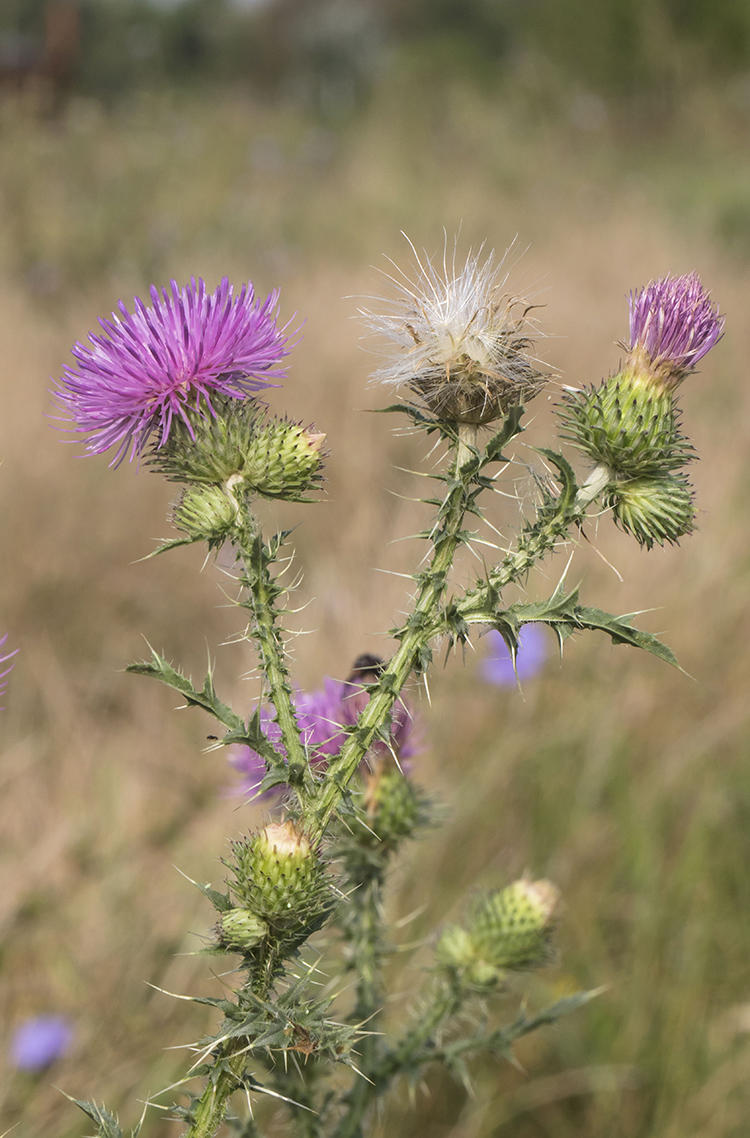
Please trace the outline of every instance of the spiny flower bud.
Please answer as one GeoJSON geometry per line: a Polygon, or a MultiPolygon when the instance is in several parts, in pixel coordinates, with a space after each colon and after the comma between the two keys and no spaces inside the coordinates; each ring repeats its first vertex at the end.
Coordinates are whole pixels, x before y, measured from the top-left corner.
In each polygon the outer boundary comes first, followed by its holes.
{"type": "Polygon", "coordinates": [[[481,263],[482,248],[475,255],[470,252],[463,267],[456,266],[455,250],[452,261],[445,254],[441,271],[426,255],[421,259],[412,245],[416,261],[415,280],[397,270],[403,280],[396,280],[397,295],[382,301],[393,310],[384,314],[361,310],[371,330],[388,338],[397,345],[395,352],[373,377],[374,382],[410,388],[437,418],[455,423],[484,424],[500,418],[509,406],[533,398],[546,382],[547,375],[535,367],[538,362],[531,354],[536,327],[529,317],[531,306],[526,301],[503,292],[509,274],[501,275],[502,261],[497,266],[492,253],[481,263]]]}
{"type": "Polygon", "coordinates": [[[223,913],[219,922],[218,929],[219,940],[225,947],[237,949],[243,951],[256,946],[268,935],[268,926],[254,913],[246,909],[236,908],[223,913]]]}
{"type": "Polygon", "coordinates": [[[629,373],[623,373],[605,380],[600,387],[565,391],[560,413],[563,429],[560,435],[575,445],[595,463],[605,465],[615,477],[632,478],[665,474],[684,465],[692,456],[692,448],[680,431],[673,400],[670,394],[633,382],[629,373]]]}
{"type": "Polygon", "coordinates": [[[507,972],[534,968],[543,965],[549,959],[549,942],[559,897],[557,888],[547,880],[533,881],[523,878],[503,890],[489,894],[478,904],[468,928],[450,926],[444,930],[436,949],[436,959],[456,983],[473,989],[490,990],[503,984],[507,972]]]}
{"type": "Polygon", "coordinates": [[[150,466],[171,480],[197,484],[232,485],[237,491],[303,501],[303,494],[319,481],[323,458],[321,451],[325,436],[288,420],[265,417],[253,403],[215,398],[211,407],[188,413],[187,421],[176,422],[164,446],[153,449],[148,459],[150,466]]]}
{"type": "Polygon", "coordinates": [[[425,798],[390,758],[379,760],[364,776],[365,792],[364,796],[366,833],[372,844],[383,850],[395,848],[401,840],[412,835],[419,826],[425,824],[427,816],[425,798]]]}
{"type": "Polygon", "coordinates": [[[513,970],[529,968],[542,963],[547,959],[549,938],[554,915],[559,902],[559,890],[548,880],[533,881],[523,878],[498,892],[490,894],[477,911],[472,929],[474,937],[491,951],[494,963],[501,967],[513,970]]]}
{"type": "Polygon", "coordinates": [[[659,478],[640,478],[618,483],[608,488],[604,498],[605,505],[611,507],[616,523],[636,538],[641,545],[651,549],[653,544],[676,543],[679,538],[692,532],[694,516],[693,496],[688,481],[683,477],[667,475],[659,478]]]}
{"type": "Polygon", "coordinates": [[[311,846],[308,837],[290,820],[283,823],[273,823],[248,839],[232,844],[236,862],[234,869],[236,880],[234,890],[241,907],[249,910],[276,930],[294,931],[306,925],[329,905],[330,890],[321,860],[311,846]]]}
{"type": "Polygon", "coordinates": [[[269,420],[256,435],[253,448],[248,453],[242,472],[245,485],[253,492],[269,497],[280,497],[295,501],[312,486],[319,474],[322,464],[321,448],[326,436],[320,433],[315,433],[295,423],[284,420],[269,420]]]}
{"type": "Polygon", "coordinates": [[[200,486],[183,492],[173,510],[173,521],[176,526],[195,540],[205,540],[211,542],[221,541],[231,533],[239,515],[238,504],[233,494],[226,487],[212,486],[200,486]]]}

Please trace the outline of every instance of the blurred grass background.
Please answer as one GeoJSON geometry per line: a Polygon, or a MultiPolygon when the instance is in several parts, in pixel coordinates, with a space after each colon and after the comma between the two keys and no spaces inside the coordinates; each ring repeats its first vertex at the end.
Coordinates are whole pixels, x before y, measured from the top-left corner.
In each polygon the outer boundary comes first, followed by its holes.
{"type": "MultiPolygon", "coordinates": [[[[89,1132],[56,1088],[104,1102],[132,1124],[143,1100],[183,1072],[188,1044],[212,1025],[207,1011],[153,990],[218,994],[208,961],[193,956],[211,918],[201,897],[179,874],[217,883],[224,843],[261,816],[223,793],[231,780],[223,752],[205,751],[210,724],[167,692],[121,671],[150,642],[198,678],[211,651],[221,694],[246,711],[258,692],[246,646],[227,643],[241,622],[222,591],[228,581],[193,549],[137,565],[166,532],[170,488],[146,473],[81,457],[52,430],[49,385],[100,315],[169,278],[252,279],[261,294],[280,286],[283,316],[306,321],[289,380],[269,402],[329,434],[326,498],[317,506],[263,509],[269,524],[293,525],[303,581],[292,626],[316,631],[293,641],[295,679],[305,688],[344,674],[359,651],[383,651],[408,584],[378,570],[409,571],[420,548],[395,540],[422,527],[421,442],[368,410],[383,400],[366,382],[374,361],[361,348],[356,298],[384,291],[376,269],[410,259],[400,231],[433,254],[460,229],[459,249],[514,246],[512,283],[544,305],[542,355],[567,383],[595,382],[616,365],[627,328],[627,292],[661,274],[698,270],[727,316],[727,335],[683,393],[685,427],[697,446],[698,531],[679,548],[642,552],[604,518],[575,552],[568,580],[581,583],[584,600],[618,612],[647,609],[640,624],[664,635],[689,676],[595,637],[575,641],[520,692],[481,685],[473,656],[435,670],[425,717],[430,743],[417,776],[448,804],[448,823],[415,845],[393,880],[392,915],[418,913],[402,935],[415,941],[458,911],[464,890],[530,872],[552,877],[565,894],[559,965],[528,990],[534,1003],[582,985],[606,989],[589,1007],[519,1047],[520,1065],[477,1063],[474,1097],[436,1070],[412,1103],[404,1090],[376,1123],[377,1136],[568,1138],[740,1138],[750,1115],[750,726],[748,477],[750,309],[750,12],[739,1],[487,2],[272,3],[245,10],[212,0],[159,7],[122,0],[91,0],[78,9],[77,56],[57,79],[32,64],[44,54],[42,0],[6,0],[0,38],[5,69],[0,100],[0,519],[0,629],[20,651],[2,712],[0,948],[3,1041],[28,1014],[63,1013],[75,1023],[74,1049],[46,1074],[23,1075],[4,1064],[1,1126],[24,1138],[89,1132]]],[[[530,407],[530,426],[516,450],[521,491],[534,445],[548,444],[556,384],[530,407]]],[[[559,555],[528,583],[531,597],[553,587],[566,561],[559,555]]],[[[509,532],[518,524],[518,506],[498,499],[491,519],[509,532]]],[[[393,971],[402,992],[419,981],[419,953],[411,972],[393,971]]],[[[152,1117],[148,1134],[176,1134],[175,1125],[152,1117]]]]}

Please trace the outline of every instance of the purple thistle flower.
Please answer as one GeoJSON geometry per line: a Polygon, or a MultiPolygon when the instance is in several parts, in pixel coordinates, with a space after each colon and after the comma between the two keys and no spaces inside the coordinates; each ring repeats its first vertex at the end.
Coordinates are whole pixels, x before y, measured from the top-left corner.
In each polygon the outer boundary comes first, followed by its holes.
{"type": "MultiPolygon", "coordinates": [[[[7,678],[15,664],[11,663],[4,671],[0,672],[0,696],[4,694],[7,684],[7,678]]],[[[18,651],[18,648],[4,655],[0,655],[0,666],[6,663],[14,657],[18,651]]],[[[0,647],[1,649],[7,640],[7,634],[0,638],[0,647]]]]}
{"type": "MultiPolygon", "coordinates": [[[[347,728],[354,725],[369,696],[361,684],[353,680],[339,681],[326,677],[322,689],[308,693],[299,691],[294,694],[295,712],[303,743],[311,764],[319,768],[327,766],[328,760],[339,753],[347,737],[347,728]]],[[[413,714],[400,698],[394,706],[391,718],[391,744],[399,759],[408,760],[422,750],[418,727],[413,714]]],[[[266,772],[265,762],[259,754],[246,745],[233,748],[229,762],[244,778],[235,793],[255,798],[266,772]]],[[[266,705],[260,710],[261,726],[264,735],[284,755],[280,729],[274,718],[273,705],[266,705]]],[[[369,752],[375,757],[391,752],[385,741],[377,740],[369,752]]],[[[359,678],[367,681],[376,677],[363,671],[359,678]]]]}
{"type": "Polygon", "coordinates": [[[169,291],[151,287],[151,307],[136,297],[132,316],[121,300],[111,321],[100,319],[105,336],[90,334],[91,349],[78,341],[71,350],[78,367],[65,367],[55,396],[79,432],[87,433],[86,451],[95,455],[117,446],[113,466],[122,460],[130,446],[132,459],[141,453],[152,432],[159,433],[158,446],[165,444],[173,418],[182,418],[193,436],[188,410],[212,413],[212,393],[242,399],[272,385],[271,380],[283,377],[287,370],[276,365],[290,350],[289,337],[277,327],[278,291],[272,291],[263,303],[257,300],[250,281],[236,296],[226,277],[210,296],[202,279],[180,289],[172,279],[169,291]]]}
{"type": "Polygon", "coordinates": [[[496,630],[489,631],[485,638],[490,647],[490,654],[481,661],[480,672],[482,679],[497,686],[514,686],[520,681],[532,678],[540,671],[546,660],[548,653],[547,638],[542,628],[535,624],[526,624],[520,629],[515,671],[510,652],[501,634],[496,630]]]}
{"type": "Polygon", "coordinates": [[[36,1072],[45,1069],[67,1052],[73,1040],[73,1029],[68,1020],[61,1016],[44,1015],[29,1018],[22,1022],[13,1035],[11,1042],[11,1060],[16,1069],[28,1072],[36,1072]]]}
{"type": "MultiPolygon", "coordinates": [[[[345,684],[325,677],[323,689],[307,693],[298,690],[294,695],[294,704],[302,742],[311,763],[316,766],[325,765],[329,757],[338,753],[346,737],[342,725],[342,700],[345,684]]],[[[235,793],[251,797],[255,796],[266,773],[266,765],[262,757],[248,746],[233,747],[229,760],[232,766],[245,777],[235,793]]],[[[273,705],[264,705],[260,710],[261,728],[265,736],[282,754],[286,754],[281,739],[281,730],[275,721],[273,705]]]]}
{"type": "Polygon", "coordinates": [[[669,276],[653,282],[629,297],[630,317],[630,352],[633,357],[646,357],[652,372],[657,372],[673,386],[680,382],[721,338],[724,326],[724,318],[712,303],[697,274],[690,273],[680,277],[669,276]]]}

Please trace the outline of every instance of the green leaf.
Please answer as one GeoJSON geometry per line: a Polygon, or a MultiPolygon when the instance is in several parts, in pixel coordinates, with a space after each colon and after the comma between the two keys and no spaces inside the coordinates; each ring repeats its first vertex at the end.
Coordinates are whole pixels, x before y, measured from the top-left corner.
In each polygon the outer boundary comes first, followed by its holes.
{"type": "Polygon", "coordinates": [[[567,509],[573,505],[578,489],[575,472],[562,454],[545,448],[535,448],[537,452],[547,459],[557,470],[561,487],[561,491],[555,502],[556,512],[567,509]]]}
{"type": "Polygon", "coordinates": [[[150,553],[145,556],[141,560],[145,561],[156,557],[163,553],[179,547],[193,544],[206,539],[195,537],[182,537],[165,541],[150,553]]]}
{"type": "Polygon", "coordinates": [[[581,630],[600,631],[607,633],[615,644],[624,644],[644,650],[673,666],[679,668],[677,660],[672,651],[651,633],[633,627],[631,620],[637,614],[631,613],[618,616],[599,609],[578,604],[578,588],[564,596],[559,585],[554,594],[546,601],[513,604],[507,611],[495,614],[490,622],[495,627],[505,636],[504,627],[512,618],[521,626],[528,623],[538,622],[547,624],[554,629],[561,646],[567,638],[581,630]]]}
{"type": "Polygon", "coordinates": [[[481,468],[492,462],[505,461],[502,450],[505,445],[524,430],[521,424],[521,419],[524,413],[524,407],[520,405],[512,405],[507,411],[501,428],[488,442],[484,448],[484,453],[481,464],[481,468]]]}
{"type": "MultiPolygon", "coordinates": [[[[98,1138],[123,1138],[121,1129],[116,1118],[109,1113],[103,1106],[99,1107],[93,1102],[75,1099],[67,1095],[65,1096],[84,1112],[90,1119],[96,1123],[98,1130],[98,1138]]],[[[136,1136],[140,1127],[137,1127],[133,1134],[133,1138],[136,1136]]]]}
{"type": "Polygon", "coordinates": [[[224,894],[214,889],[208,884],[202,884],[198,882],[193,882],[198,890],[207,898],[218,912],[223,913],[231,910],[233,906],[228,893],[224,894]]]}
{"type": "Polygon", "coordinates": [[[245,724],[230,708],[219,700],[216,694],[210,674],[206,677],[202,690],[196,689],[189,678],[176,669],[153,649],[151,649],[152,657],[150,661],[136,662],[125,668],[128,673],[151,676],[179,692],[185,699],[189,705],[201,707],[212,714],[227,727],[234,731],[245,730],[245,724]]]}
{"type": "MultiPolygon", "coordinates": [[[[225,745],[246,745],[262,757],[266,763],[277,769],[276,774],[280,773],[281,777],[275,779],[270,785],[276,785],[286,780],[286,762],[283,755],[273,746],[263,731],[260,708],[256,708],[246,725],[240,721],[240,727],[236,729],[230,729],[224,736],[221,742],[225,745]]],[[[263,790],[270,788],[264,785],[263,790]]]]}
{"type": "Polygon", "coordinates": [[[491,1050],[506,1050],[511,1042],[543,1026],[554,1024],[559,1019],[583,1006],[599,995],[605,989],[599,988],[591,990],[578,992],[562,998],[531,1017],[527,1017],[525,1011],[521,1011],[514,1023],[493,1033],[489,1040],[491,1050]]]}

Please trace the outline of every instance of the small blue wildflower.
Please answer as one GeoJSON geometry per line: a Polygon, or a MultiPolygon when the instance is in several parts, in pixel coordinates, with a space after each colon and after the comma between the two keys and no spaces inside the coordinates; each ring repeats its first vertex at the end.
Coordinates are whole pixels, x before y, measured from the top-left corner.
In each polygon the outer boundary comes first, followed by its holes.
{"type": "Polygon", "coordinates": [[[65,1055],[71,1045],[73,1037],[73,1030],[69,1021],[62,1016],[42,1015],[26,1019],[18,1026],[11,1040],[11,1062],[18,1071],[34,1072],[43,1070],[65,1055]]]}
{"type": "Polygon", "coordinates": [[[521,629],[515,671],[509,650],[500,633],[492,629],[484,638],[490,649],[489,654],[483,658],[480,664],[480,677],[489,683],[501,686],[515,686],[517,682],[532,678],[542,669],[548,654],[548,641],[542,628],[535,624],[527,624],[521,629]]]}

